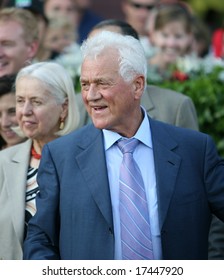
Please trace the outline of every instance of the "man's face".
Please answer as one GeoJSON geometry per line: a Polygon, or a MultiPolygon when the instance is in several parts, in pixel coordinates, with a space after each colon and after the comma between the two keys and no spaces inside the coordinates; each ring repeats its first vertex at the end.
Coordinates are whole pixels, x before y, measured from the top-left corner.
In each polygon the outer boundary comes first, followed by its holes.
{"type": "Polygon", "coordinates": [[[31,58],[31,46],[26,43],[24,37],[23,30],[21,26],[18,22],[13,21],[5,22],[0,22],[0,77],[10,74],[17,73],[21,68],[25,66],[26,62],[31,58]]]}
{"type": "Polygon", "coordinates": [[[144,88],[143,77],[137,77],[132,80],[134,81],[126,82],[119,73],[118,55],[113,49],[110,54],[106,53],[98,56],[96,59],[92,58],[86,58],[82,65],[80,82],[81,80],[81,90],[85,106],[95,126],[100,129],[108,129],[119,133],[122,135],[129,135],[130,131],[135,131],[136,127],[136,113],[139,109],[140,97],[144,88]]]}
{"type": "Polygon", "coordinates": [[[125,20],[134,27],[137,32],[141,35],[145,35],[145,31],[146,23],[154,5],[159,1],[157,0],[124,0],[123,3],[122,8],[125,16],[125,20]]]}

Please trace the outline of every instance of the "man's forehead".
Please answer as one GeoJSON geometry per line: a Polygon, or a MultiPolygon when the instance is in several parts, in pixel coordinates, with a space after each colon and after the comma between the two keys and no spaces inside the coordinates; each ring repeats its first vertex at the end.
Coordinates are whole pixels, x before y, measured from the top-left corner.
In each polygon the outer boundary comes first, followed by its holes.
{"type": "Polygon", "coordinates": [[[22,30],[22,26],[20,22],[16,20],[10,19],[0,19],[0,26],[4,26],[6,27],[11,26],[16,27],[14,26],[19,26],[22,30]]]}
{"type": "Polygon", "coordinates": [[[1,35],[8,38],[16,38],[23,37],[24,35],[24,30],[22,26],[19,22],[15,21],[1,21],[0,19],[0,35],[1,35]]]}

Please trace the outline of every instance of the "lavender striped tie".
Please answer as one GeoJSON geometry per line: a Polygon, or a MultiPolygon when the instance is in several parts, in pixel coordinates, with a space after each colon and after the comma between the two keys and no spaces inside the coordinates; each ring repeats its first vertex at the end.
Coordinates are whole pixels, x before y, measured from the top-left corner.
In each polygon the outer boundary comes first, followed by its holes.
{"type": "Polygon", "coordinates": [[[120,178],[119,182],[120,188],[120,209],[121,231],[122,253],[122,258],[125,259],[139,260],[146,259],[154,259],[153,257],[151,235],[147,203],[146,198],[144,185],[140,170],[133,157],[133,153],[138,143],[137,139],[132,138],[132,139],[118,141],[117,144],[123,154],[123,159],[120,170],[120,178]]]}

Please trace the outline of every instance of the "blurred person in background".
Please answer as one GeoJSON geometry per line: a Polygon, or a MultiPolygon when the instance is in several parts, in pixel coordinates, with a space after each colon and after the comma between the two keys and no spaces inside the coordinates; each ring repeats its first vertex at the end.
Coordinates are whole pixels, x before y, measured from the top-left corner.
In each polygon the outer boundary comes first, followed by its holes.
{"type": "Polygon", "coordinates": [[[127,22],[138,32],[139,38],[142,44],[147,55],[150,55],[152,46],[148,35],[149,34],[149,30],[151,30],[151,26],[153,23],[154,14],[153,11],[156,4],[160,2],[160,0],[122,0],[121,3],[121,8],[123,12],[124,16],[124,20],[127,22]]]}
{"type": "Polygon", "coordinates": [[[35,17],[37,21],[38,26],[39,40],[39,45],[37,53],[35,57],[42,60],[42,57],[47,58],[50,56],[44,52],[43,51],[42,44],[46,29],[48,25],[48,20],[44,13],[43,6],[43,0],[31,0],[21,1],[13,0],[9,0],[7,3],[6,7],[13,7],[22,8],[30,11],[35,17]]]}
{"type": "Polygon", "coordinates": [[[77,21],[77,13],[73,0],[62,0],[64,1],[58,0],[43,0],[44,5],[43,7],[45,16],[50,20],[53,18],[57,18],[64,17],[68,19],[74,27],[74,32],[76,31],[77,21]]]}
{"type": "Polygon", "coordinates": [[[0,77],[0,144],[0,150],[10,147],[19,143],[25,140],[25,137],[21,137],[15,133],[12,127],[18,126],[18,123],[16,117],[16,107],[15,90],[14,86],[15,80],[16,75],[8,75],[10,76],[6,76],[0,77]]]}
{"type": "Polygon", "coordinates": [[[49,23],[46,32],[44,40],[44,44],[46,48],[55,52],[59,54],[64,52],[66,48],[72,45],[75,41],[75,36],[74,29],[72,25],[69,20],[65,17],[59,17],[57,18],[53,18],[49,20],[49,23]]]}
{"type": "Polygon", "coordinates": [[[42,46],[42,49],[44,49],[46,54],[48,53],[49,59],[58,63],[64,66],[64,67],[69,73],[75,83],[75,78],[78,74],[81,63],[81,53],[79,44],[76,41],[76,37],[73,26],[67,18],[60,16],[62,17],[54,18],[50,19],[45,35],[42,46]]]}
{"type": "Polygon", "coordinates": [[[47,143],[76,129],[79,123],[79,115],[73,83],[70,77],[63,67],[56,63],[48,62],[35,63],[20,70],[16,78],[16,114],[19,125],[18,131],[29,139],[25,142],[4,150],[0,152],[0,204],[1,206],[0,219],[1,228],[0,233],[0,259],[22,259],[22,251],[23,241],[26,235],[26,228],[29,221],[36,211],[36,205],[35,201],[39,188],[36,181],[43,146],[47,143]]]}
{"type": "Polygon", "coordinates": [[[193,40],[191,51],[198,57],[203,58],[211,54],[211,33],[209,28],[203,20],[198,17],[199,16],[194,15],[192,20],[192,24],[193,40]]]}
{"type": "MultiPolygon", "coordinates": [[[[53,34],[52,33],[52,27],[59,26],[62,22],[67,21],[67,27],[69,30],[65,33],[58,34],[62,31],[54,29],[56,33],[50,38],[54,40],[53,45],[55,45],[59,42],[63,44],[67,44],[66,48],[64,48],[61,54],[59,50],[53,49],[50,58],[64,66],[69,72],[73,79],[74,78],[79,67],[81,61],[80,48],[77,42],[78,38],[77,32],[78,20],[78,14],[77,9],[75,5],[74,0],[63,0],[65,1],[57,0],[44,0],[44,12],[49,21],[49,24],[46,30],[43,45],[43,49],[45,49],[46,53],[50,51],[49,46],[44,45],[49,43],[49,33],[53,34]],[[68,46],[68,41],[72,44],[68,46]],[[73,28],[73,34],[70,32],[73,28]]],[[[59,48],[63,48],[62,46],[59,48]]]]}
{"type": "Polygon", "coordinates": [[[95,25],[91,30],[88,35],[88,37],[91,37],[104,30],[120,33],[120,34],[125,35],[133,36],[135,38],[139,40],[139,36],[137,32],[130,24],[125,21],[117,19],[107,19],[105,20],[104,20],[95,25]]]}
{"type": "Polygon", "coordinates": [[[38,25],[39,45],[35,57],[31,62],[52,61],[56,61],[65,67],[73,77],[78,70],[81,61],[79,45],[76,42],[77,38],[76,23],[77,20],[76,11],[74,7],[73,1],[69,0],[60,1],[56,0],[32,0],[22,1],[10,0],[7,6],[11,7],[13,6],[27,10],[29,10],[35,16],[38,25]]]}
{"type": "Polygon", "coordinates": [[[0,77],[5,75],[16,74],[20,69],[26,65],[30,64],[33,60],[37,52],[39,43],[38,42],[39,39],[38,34],[38,27],[37,22],[33,14],[29,11],[24,9],[18,8],[4,8],[0,10],[0,77]]]}
{"type": "Polygon", "coordinates": [[[91,0],[73,0],[74,3],[78,14],[78,22],[77,26],[78,38],[78,43],[80,44],[87,38],[88,34],[93,27],[94,26],[102,20],[103,20],[103,18],[91,10],[91,0]]]}
{"type": "Polygon", "coordinates": [[[159,80],[168,79],[171,77],[173,69],[172,68],[176,63],[179,58],[183,58],[189,55],[192,55],[192,49],[191,49],[193,42],[192,13],[184,3],[180,1],[161,1],[155,8],[155,14],[153,31],[150,35],[151,41],[155,48],[155,53],[149,59],[149,66],[148,77],[149,81],[153,79],[159,81],[159,80]]]}

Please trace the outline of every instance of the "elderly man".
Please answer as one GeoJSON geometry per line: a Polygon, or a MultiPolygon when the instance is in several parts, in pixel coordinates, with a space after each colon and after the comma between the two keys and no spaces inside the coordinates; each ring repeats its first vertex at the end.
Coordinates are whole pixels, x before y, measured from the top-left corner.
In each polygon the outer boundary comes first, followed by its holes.
{"type": "Polygon", "coordinates": [[[224,221],[224,163],[218,155],[213,140],[207,135],[199,132],[170,125],[151,119],[141,104],[141,99],[146,85],[147,63],[141,43],[135,38],[108,31],[103,31],[87,40],[82,46],[83,60],[80,77],[82,94],[86,108],[92,119],[93,123],[79,130],[45,145],[38,174],[38,183],[40,190],[37,199],[37,213],[30,221],[24,247],[24,259],[179,259],[206,259],[208,255],[208,235],[212,212],[224,221]]]}

